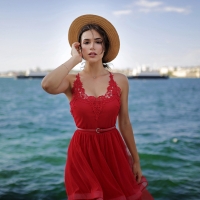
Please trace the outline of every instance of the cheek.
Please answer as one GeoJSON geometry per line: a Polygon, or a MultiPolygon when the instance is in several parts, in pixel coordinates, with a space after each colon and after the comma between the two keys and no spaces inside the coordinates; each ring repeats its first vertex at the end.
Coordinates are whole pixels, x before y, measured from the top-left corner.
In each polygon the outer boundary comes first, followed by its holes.
{"type": "Polygon", "coordinates": [[[82,55],[83,54],[88,51],[87,50],[86,46],[83,45],[81,51],[82,51],[82,55]]]}
{"type": "Polygon", "coordinates": [[[103,51],[104,50],[102,45],[97,44],[96,47],[96,48],[101,54],[103,51]]]}

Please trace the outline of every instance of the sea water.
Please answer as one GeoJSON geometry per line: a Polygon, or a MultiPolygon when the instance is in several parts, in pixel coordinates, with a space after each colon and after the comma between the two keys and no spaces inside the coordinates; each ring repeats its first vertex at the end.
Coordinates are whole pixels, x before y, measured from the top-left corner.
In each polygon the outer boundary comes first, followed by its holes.
{"type": "MultiPolygon", "coordinates": [[[[0,78],[0,200],[62,200],[67,199],[64,184],[64,172],[67,148],[74,131],[75,127],[70,111],[68,99],[63,94],[53,95],[47,94],[41,87],[41,79],[27,79],[22,80],[11,78],[0,78]]],[[[200,91],[200,79],[169,79],[167,80],[129,80],[129,113],[141,162],[142,172],[149,182],[148,189],[157,200],[195,200],[200,199],[200,91]]]]}

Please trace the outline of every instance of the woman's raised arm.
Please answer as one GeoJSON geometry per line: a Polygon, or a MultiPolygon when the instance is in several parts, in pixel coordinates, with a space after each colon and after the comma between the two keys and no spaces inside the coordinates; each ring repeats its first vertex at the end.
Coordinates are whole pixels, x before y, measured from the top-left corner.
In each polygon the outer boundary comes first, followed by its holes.
{"type": "Polygon", "coordinates": [[[73,68],[79,63],[82,61],[82,54],[79,49],[80,43],[76,42],[72,44],[72,52],[71,50],[72,57],[67,61],[49,73],[44,77],[41,83],[43,89],[47,92],[51,94],[58,94],[66,91],[68,88],[70,84],[69,83],[69,77],[67,76],[72,68],[73,68]]]}

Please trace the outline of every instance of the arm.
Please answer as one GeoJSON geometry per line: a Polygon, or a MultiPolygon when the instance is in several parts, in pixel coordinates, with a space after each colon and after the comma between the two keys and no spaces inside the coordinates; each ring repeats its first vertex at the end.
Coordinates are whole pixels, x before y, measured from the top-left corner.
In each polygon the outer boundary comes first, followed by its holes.
{"type": "Polygon", "coordinates": [[[77,65],[82,59],[82,55],[80,51],[79,53],[79,45],[81,45],[77,42],[76,42],[72,44],[72,52],[71,50],[72,57],[67,61],[55,69],[51,72],[46,75],[43,79],[41,83],[43,89],[47,92],[51,94],[58,94],[66,91],[69,87],[70,86],[69,79],[68,75],[71,69],[77,65]]]}
{"type": "Polygon", "coordinates": [[[129,117],[128,110],[128,100],[129,86],[128,81],[126,77],[122,75],[120,79],[121,93],[121,106],[118,117],[118,122],[120,131],[128,148],[130,152],[134,162],[133,167],[133,171],[135,176],[138,183],[140,182],[142,176],[142,172],[141,172],[139,156],[137,150],[132,127],[129,117]]]}

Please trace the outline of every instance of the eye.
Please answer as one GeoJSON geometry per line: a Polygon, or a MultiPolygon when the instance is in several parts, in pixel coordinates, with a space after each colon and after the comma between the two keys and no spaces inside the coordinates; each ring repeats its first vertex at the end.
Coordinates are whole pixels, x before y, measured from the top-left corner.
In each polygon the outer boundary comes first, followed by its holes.
{"type": "Polygon", "coordinates": [[[98,44],[102,44],[102,41],[101,40],[97,40],[96,43],[98,44]]]}
{"type": "Polygon", "coordinates": [[[90,43],[86,41],[84,42],[82,43],[84,44],[88,44],[90,43]]]}

